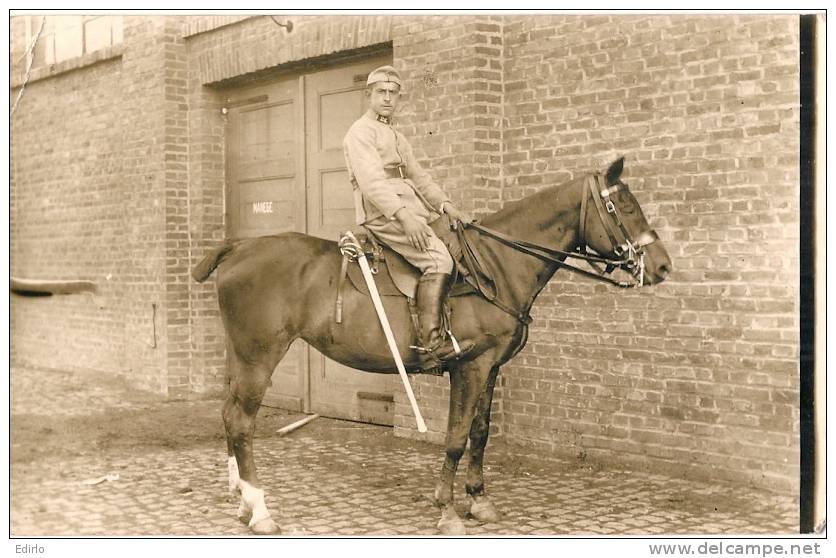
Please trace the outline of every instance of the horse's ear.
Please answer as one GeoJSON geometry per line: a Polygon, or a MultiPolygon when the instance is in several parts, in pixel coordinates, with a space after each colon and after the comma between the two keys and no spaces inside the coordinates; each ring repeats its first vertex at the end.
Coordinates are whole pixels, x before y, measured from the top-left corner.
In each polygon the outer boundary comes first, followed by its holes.
{"type": "Polygon", "coordinates": [[[622,157],[617,160],[611,164],[606,173],[606,181],[607,185],[612,185],[616,183],[619,179],[623,171],[624,165],[624,157],[622,157]]]}

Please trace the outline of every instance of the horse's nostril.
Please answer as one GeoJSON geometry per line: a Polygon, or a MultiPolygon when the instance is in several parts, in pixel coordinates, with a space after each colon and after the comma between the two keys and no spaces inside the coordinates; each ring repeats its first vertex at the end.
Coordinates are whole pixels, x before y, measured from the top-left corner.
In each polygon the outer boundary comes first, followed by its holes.
{"type": "Polygon", "coordinates": [[[668,276],[671,270],[669,265],[665,264],[663,264],[658,267],[657,272],[657,273],[660,277],[664,278],[668,276]]]}

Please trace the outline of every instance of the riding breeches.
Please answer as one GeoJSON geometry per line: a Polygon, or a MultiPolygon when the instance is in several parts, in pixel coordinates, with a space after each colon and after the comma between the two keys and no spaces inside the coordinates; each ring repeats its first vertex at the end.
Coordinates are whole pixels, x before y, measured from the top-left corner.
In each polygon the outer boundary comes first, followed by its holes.
{"type": "Polygon", "coordinates": [[[427,251],[422,251],[411,244],[397,220],[374,219],[365,225],[379,240],[401,255],[424,274],[431,273],[453,274],[453,261],[444,243],[434,234],[430,234],[427,251]]]}

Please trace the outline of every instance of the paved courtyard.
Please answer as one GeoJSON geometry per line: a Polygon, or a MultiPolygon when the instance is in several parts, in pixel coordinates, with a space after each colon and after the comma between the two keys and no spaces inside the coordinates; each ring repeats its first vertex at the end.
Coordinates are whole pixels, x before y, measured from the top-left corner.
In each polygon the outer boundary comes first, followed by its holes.
{"type": "MultiPolygon", "coordinates": [[[[787,534],[797,533],[798,505],[796,498],[741,487],[701,482],[562,460],[498,443],[489,445],[486,486],[503,517],[499,523],[481,524],[471,518],[466,521],[468,535],[787,534]]],[[[45,456],[18,464],[14,452],[23,451],[26,441],[13,439],[11,478],[11,531],[14,536],[62,535],[248,535],[248,529],[236,519],[237,500],[228,496],[225,445],[218,441],[134,451],[101,450],[70,458],[45,456]],[[110,474],[112,480],[87,484],[110,474]]],[[[285,535],[434,536],[439,515],[430,498],[443,454],[439,446],[394,438],[389,428],[322,418],[283,438],[271,434],[279,425],[262,418],[262,433],[256,441],[256,457],[269,506],[285,535]]],[[[72,375],[12,371],[12,420],[34,420],[38,413],[95,416],[108,401],[150,412],[158,405],[205,406],[221,408],[218,401],[166,403],[140,397],[131,403],[99,386],[86,386],[72,375]],[[36,385],[38,397],[31,396],[36,385]]],[[[460,478],[455,491],[463,512],[464,488],[460,478]]],[[[283,420],[284,425],[299,416],[287,415],[283,420]]]]}

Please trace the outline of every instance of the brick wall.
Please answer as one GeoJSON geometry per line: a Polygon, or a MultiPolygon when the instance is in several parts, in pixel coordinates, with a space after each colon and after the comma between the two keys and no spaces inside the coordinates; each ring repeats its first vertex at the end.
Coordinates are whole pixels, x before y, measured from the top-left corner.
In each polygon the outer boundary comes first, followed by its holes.
{"type": "MultiPolygon", "coordinates": [[[[188,18],[185,31],[189,43],[190,63],[195,69],[195,79],[202,84],[216,84],[268,77],[277,71],[284,72],[303,67],[308,69],[320,59],[328,57],[331,62],[337,57],[391,41],[391,28],[396,18],[389,16],[350,16],[330,17],[292,16],[293,30],[289,33],[267,16],[251,17],[223,27],[217,27],[229,21],[216,21],[212,18],[188,18]]],[[[285,18],[277,16],[278,22],[283,22],[285,18]]]]}
{"type": "MultiPolygon", "coordinates": [[[[224,160],[225,122],[222,114],[223,96],[203,86],[199,79],[197,66],[190,63],[187,67],[187,91],[189,139],[188,144],[188,183],[187,188],[188,212],[188,259],[192,267],[211,249],[221,244],[226,234],[224,208],[225,165],[224,160]]],[[[216,391],[223,385],[226,368],[224,340],[225,336],[220,316],[213,280],[200,284],[184,276],[188,288],[190,332],[190,383],[195,390],[205,392],[216,391]]],[[[186,41],[190,61],[192,45],[186,41]]]]}
{"type": "MultiPolygon", "coordinates": [[[[122,365],[124,335],[119,318],[122,311],[122,285],[125,254],[117,242],[102,239],[124,239],[122,227],[125,216],[125,205],[115,185],[120,179],[119,145],[123,130],[110,124],[109,107],[123,103],[120,61],[116,59],[48,80],[30,82],[11,121],[11,197],[13,201],[10,228],[12,242],[11,275],[31,279],[86,279],[96,281],[99,293],[47,298],[25,298],[14,296],[11,300],[11,347],[14,358],[27,364],[44,367],[67,366],[73,369],[111,370],[122,365]],[[54,105],[57,96],[67,99],[65,108],[57,112],[54,105]],[[93,88],[91,81],[104,84],[93,88]]],[[[11,92],[14,99],[19,89],[11,92]]]]}
{"type": "MultiPolygon", "coordinates": [[[[671,253],[675,270],[667,283],[642,292],[623,292],[560,272],[537,301],[528,347],[502,373],[494,403],[494,432],[509,441],[559,453],[781,488],[797,488],[798,464],[798,194],[798,24],[794,16],[295,16],[291,35],[266,17],[124,17],[124,44],[107,52],[35,73],[12,124],[12,273],[25,278],[93,279],[101,288],[97,295],[12,300],[12,350],[15,361],[50,367],[95,369],[129,376],[135,383],[177,396],[220,389],[225,368],[223,338],[212,282],[198,286],[187,277],[189,267],[224,238],[224,87],[354,55],[391,42],[395,65],[405,73],[407,98],[398,124],[411,139],[419,158],[462,207],[478,215],[602,165],[622,154],[627,157],[626,179],[671,253]]],[[[446,423],[448,379],[425,377],[413,382],[431,431],[427,439],[442,441],[446,423]]],[[[397,391],[396,435],[414,436],[412,413],[397,391]]]]}
{"type": "Polygon", "coordinates": [[[161,135],[165,170],[165,281],[167,360],[167,380],[170,395],[207,391],[206,374],[193,377],[192,369],[191,285],[191,253],[189,163],[190,141],[188,119],[188,55],[183,34],[183,20],[176,18],[165,18],[161,31],[163,67],[162,77],[162,105],[165,116],[161,135]]]}
{"type": "Polygon", "coordinates": [[[110,121],[124,127],[124,135],[120,149],[123,159],[121,190],[129,218],[124,242],[129,251],[129,257],[125,264],[126,277],[125,311],[128,376],[132,382],[147,386],[164,393],[168,393],[168,378],[166,374],[168,311],[165,292],[166,268],[166,183],[167,179],[164,128],[167,117],[166,113],[163,71],[165,67],[164,42],[162,34],[166,19],[160,17],[125,17],[123,26],[125,46],[122,70],[125,81],[123,92],[125,104],[113,110],[110,121]],[[149,328],[156,332],[149,342],[149,328]]]}
{"type": "MultiPolygon", "coordinates": [[[[116,47],[35,71],[11,123],[13,172],[11,188],[15,202],[12,218],[12,275],[37,279],[90,279],[97,284],[98,294],[12,299],[12,346],[16,364],[65,369],[85,369],[126,376],[137,385],[163,392],[168,392],[167,362],[166,237],[166,181],[174,178],[167,171],[167,152],[179,149],[165,144],[163,131],[172,108],[164,106],[165,39],[161,39],[164,17],[124,17],[124,42],[116,47]]],[[[20,82],[18,77],[11,91],[15,95],[20,82]]]]}
{"type": "Polygon", "coordinates": [[[797,17],[791,16],[605,16],[510,18],[505,22],[505,147],[506,199],[514,199],[599,166],[619,153],[627,156],[626,179],[669,250],[676,269],[666,283],[643,292],[618,292],[560,272],[537,302],[528,348],[503,372],[505,388],[503,434],[508,440],[562,453],[667,468],[688,474],[740,480],[777,488],[797,487],[798,477],[798,52],[797,17]]]}

